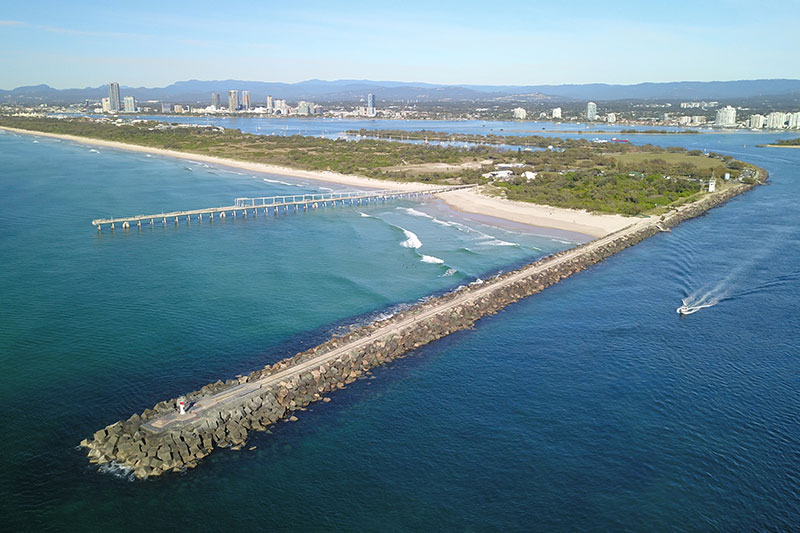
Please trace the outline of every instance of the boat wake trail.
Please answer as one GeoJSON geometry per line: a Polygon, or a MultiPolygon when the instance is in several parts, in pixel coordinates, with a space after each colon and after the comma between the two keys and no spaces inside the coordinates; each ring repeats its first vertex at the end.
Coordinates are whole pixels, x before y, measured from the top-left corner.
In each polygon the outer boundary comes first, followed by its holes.
{"type": "Polygon", "coordinates": [[[714,306],[728,298],[732,288],[731,277],[729,277],[712,286],[707,285],[682,299],[682,305],[675,310],[680,314],[685,315],[692,314],[702,309],[714,306]]]}

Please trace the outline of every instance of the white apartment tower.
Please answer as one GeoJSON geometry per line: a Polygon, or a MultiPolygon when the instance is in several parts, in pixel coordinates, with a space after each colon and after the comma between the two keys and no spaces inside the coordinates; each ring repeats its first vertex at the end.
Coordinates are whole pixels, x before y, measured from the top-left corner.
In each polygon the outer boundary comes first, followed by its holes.
{"type": "Polygon", "coordinates": [[[767,115],[766,120],[766,127],[769,129],[783,129],[787,120],[787,114],[782,112],[772,112],[767,115]]]}
{"type": "Polygon", "coordinates": [[[588,102],[587,107],[587,111],[586,115],[588,121],[593,121],[597,119],[597,107],[595,103],[593,102],[588,102]]]}
{"type": "Polygon", "coordinates": [[[559,107],[555,107],[557,108],[553,108],[551,115],[553,119],[559,118],[558,119],[562,118],[562,109],[559,107]]]}
{"type": "Polygon", "coordinates": [[[132,113],[136,112],[136,104],[134,96],[125,96],[123,100],[123,111],[126,113],[132,113]]]}
{"type": "Polygon", "coordinates": [[[759,129],[764,128],[765,124],[766,124],[766,120],[764,116],[759,114],[754,114],[750,116],[749,123],[749,127],[752,129],[759,129]]]}
{"type": "Polygon", "coordinates": [[[525,120],[527,117],[527,112],[524,108],[518,107],[513,109],[513,115],[514,119],[521,120],[525,120]]]}
{"type": "Polygon", "coordinates": [[[246,90],[243,90],[241,94],[241,104],[244,110],[248,111],[252,109],[250,94],[250,92],[246,90]]]}
{"type": "Polygon", "coordinates": [[[716,111],[715,125],[725,127],[732,127],[736,125],[736,109],[729,105],[716,111]]]}

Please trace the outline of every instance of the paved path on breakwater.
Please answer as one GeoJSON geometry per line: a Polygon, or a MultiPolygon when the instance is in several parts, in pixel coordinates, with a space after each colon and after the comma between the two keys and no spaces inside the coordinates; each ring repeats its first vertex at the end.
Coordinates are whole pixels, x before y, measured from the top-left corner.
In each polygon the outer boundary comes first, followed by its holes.
{"type": "Polygon", "coordinates": [[[156,433],[197,422],[207,413],[211,416],[216,416],[220,408],[230,404],[239,404],[262,389],[267,389],[336,359],[349,352],[378,341],[435,316],[449,311],[470,301],[485,297],[507,285],[511,285],[524,278],[532,276],[588,253],[646,225],[658,225],[654,219],[642,219],[612,234],[543,261],[532,264],[511,275],[496,281],[487,281],[484,286],[461,295],[450,301],[429,309],[417,313],[399,322],[390,324],[366,336],[267,377],[235,386],[223,392],[202,398],[189,408],[185,414],[181,415],[176,411],[151,420],[142,426],[156,433]]]}

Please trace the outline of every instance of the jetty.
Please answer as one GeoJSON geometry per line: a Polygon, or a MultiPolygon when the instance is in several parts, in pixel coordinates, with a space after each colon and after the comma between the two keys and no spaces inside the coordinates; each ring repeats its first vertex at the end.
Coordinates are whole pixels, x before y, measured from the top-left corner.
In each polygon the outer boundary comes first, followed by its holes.
{"type": "Polygon", "coordinates": [[[140,229],[143,223],[153,226],[159,223],[166,227],[170,222],[178,225],[181,221],[190,222],[194,219],[199,222],[205,220],[212,222],[216,218],[236,217],[257,216],[260,210],[267,216],[271,211],[275,216],[282,210],[287,213],[292,210],[296,211],[350,205],[352,206],[384,202],[397,199],[410,199],[430,197],[436,194],[448,191],[474,187],[477,185],[460,185],[456,186],[420,188],[415,190],[380,190],[335,192],[310,194],[258,197],[246,197],[236,198],[233,205],[200,209],[95,219],[91,222],[100,232],[105,226],[115,231],[117,223],[125,230],[134,225],[140,229]]]}
{"type": "Polygon", "coordinates": [[[536,261],[517,270],[501,274],[486,282],[461,287],[441,296],[429,299],[389,318],[361,327],[245,376],[212,383],[180,397],[162,401],[153,407],[107,426],[80,443],[93,464],[113,463],[140,479],[196,467],[200,460],[219,448],[241,449],[252,431],[262,431],[282,420],[297,420],[293,413],[316,401],[327,401],[330,394],[364,376],[370,369],[387,363],[413,350],[459,330],[470,328],[482,317],[495,314],[510,304],[532,295],[625,249],[707,211],[752,188],[752,184],[739,184],[708,194],[699,200],[673,209],[663,216],[632,220],[631,225],[599,239],[536,261]]]}

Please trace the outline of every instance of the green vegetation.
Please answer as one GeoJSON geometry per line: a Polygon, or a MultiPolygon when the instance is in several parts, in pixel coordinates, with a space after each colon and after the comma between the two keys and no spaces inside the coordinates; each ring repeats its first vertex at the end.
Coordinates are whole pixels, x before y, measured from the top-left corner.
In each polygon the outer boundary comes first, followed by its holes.
{"type": "MultiPolygon", "coordinates": [[[[704,154],[675,147],[637,146],[626,143],[593,143],[583,139],[562,139],[555,137],[511,137],[448,134],[428,131],[386,133],[409,139],[454,140],[480,144],[469,147],[448,147],[361,138],[358,142],[313,137],[256,135],[210,126],[171,125],[149,121],[136,123],[82,118],[64,119],[17,117],[0,117],[0,125],[50,133],[65,134],[308,170],[326,170],[375,178],[442,184],[491,184],[493,189],[512,199],[554,206],[630,215],[654,212],[698,194],[712,175],[722,178],[727,172],[732,179],[752,183],[760,176],[756,167],[719,154],[704,154]],[[554,148],[539,150],[505,150],[488,145],[498,137],[505,143],[554,148]]],[[[728,186],[720,179],[718,189],[728,186]]]]}
{"type": "Polygon", "coordinates": [[[800,138],[797,138],[793,139],[779,140],[775,142],[770,144],[770,146],[800,146],[800,138]]]}

